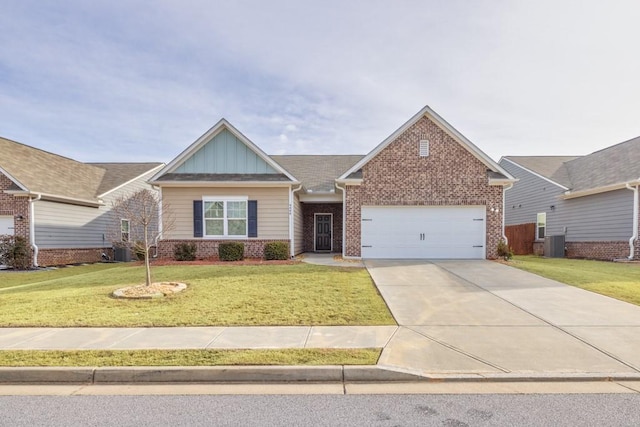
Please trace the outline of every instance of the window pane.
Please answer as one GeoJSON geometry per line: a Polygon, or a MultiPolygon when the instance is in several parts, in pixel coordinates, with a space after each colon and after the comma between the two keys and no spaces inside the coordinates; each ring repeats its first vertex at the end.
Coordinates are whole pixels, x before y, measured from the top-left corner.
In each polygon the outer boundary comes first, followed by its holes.
{"type": "Polygon", "coordinates": [[[227,203],[227,218],[239,218],[243,219],[246,218],[246,201],[231,201],[227,203]]]}
{"type": "Polygon", "coordinates": [[[205,202],[205,218],[224,218],[224,203],[221,201],[216,201],[214,202],[205,202]]]}
{"type": "Polygon", "coordinates": [[[243,220],[230,220],[232,219],[228,220],[228,234],[231,236],[243,236],[247,234],[246,227],[246,220],[242,219],[243,220]]]}
{"type": "Polygon", "coordinates": [[[223,220],[215,219],[208,219],[206,220],[205,221],[205,234],[208,235],[223,235],[224,230],[223,229],[223,220]]]}

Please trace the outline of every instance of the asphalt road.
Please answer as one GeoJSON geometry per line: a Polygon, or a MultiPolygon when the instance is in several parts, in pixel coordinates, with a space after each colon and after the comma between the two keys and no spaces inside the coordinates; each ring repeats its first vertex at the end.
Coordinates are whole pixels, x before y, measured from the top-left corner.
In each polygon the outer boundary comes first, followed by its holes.
{"type": "Polygon", "coordinates": [[[0,425],[6,426],[217,426],[472,426],[640,426],[640,395],[636,394],[490,395],[317,395],[183,396],[0,396],[0,425]]]}

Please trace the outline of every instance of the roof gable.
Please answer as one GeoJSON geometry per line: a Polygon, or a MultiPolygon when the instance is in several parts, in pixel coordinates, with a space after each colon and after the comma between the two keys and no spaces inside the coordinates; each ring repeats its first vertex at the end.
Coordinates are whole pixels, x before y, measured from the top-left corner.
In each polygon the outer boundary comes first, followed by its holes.
{"type": "Polygon", "coordinates": [[[447,122],[428,106],[426,106],[383,141],[361,160],[340,176],[338,180],[348,180],[358,176],[358,171],[381,152],[385,148],[421,119],[425,117],[433,122],[456,141],[466,150],[480,161],[491,171],[497,173],[503,178],[499,180],[514,181],[512,176],[447,122]]]}
{"type": "Polygon", "coordinates": [[[230,177],[235,175],[262,176],[271,174],[276,175],[284,175],[288,180],[296,182],[295,178],[234,127],[226,119],[222,119],[199,138],[166,166],[151,178],[150,182],[168,181],[162,177],[168,176],[175,177],[181,175],[194,177],[203,177],[217,175],[230,177]]]}
{"type": "Polygon", "coordinates": [[[578,158],[580,156],[504,156],[503,160],[509,162],[550,182],[566,190],[571,187],[571,183],[566,165],[567,162],[578,158]]]}

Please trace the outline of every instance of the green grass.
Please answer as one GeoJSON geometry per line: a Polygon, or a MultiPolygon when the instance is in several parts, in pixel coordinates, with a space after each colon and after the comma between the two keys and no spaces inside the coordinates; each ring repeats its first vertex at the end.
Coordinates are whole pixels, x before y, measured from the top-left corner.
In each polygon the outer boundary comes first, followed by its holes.
{"type": "Polygon", "coordinates": [[[532,256],[516,256],[509,265],[564,283],[611,297],[634,304],[640,305],[640,265],[636,264],[557,258],[547,258],[532,256]]]}
{"type": "Polygon", "coordinates": [[[16,351],[6,350],[0,351],[0,366],[7,367],[38,366],[67,366],[90,367],[115,366],[210,366],[233,365],[375,365],[382,349],[287,349],[285,350],[138,350],[128,351],[90,350],[68,351],[16,351]]]}
{"type": "Polygon", "coordinates": [[[0,326],[63,327],[111,327],[273,325],[383,325],[396,324],[365,269],[328,267],[305,264],[281,265],[226,266],[214,265],[184,266],[178,265],[153,267],[153,281],[180,281],[188,284],[187,291],[161,299],[147,300],[129,300],[115,299],[110,296],[115,289],[144,281],[144,267],[119,264],[98,264],[43,272],[0,273],[0,326]]]}

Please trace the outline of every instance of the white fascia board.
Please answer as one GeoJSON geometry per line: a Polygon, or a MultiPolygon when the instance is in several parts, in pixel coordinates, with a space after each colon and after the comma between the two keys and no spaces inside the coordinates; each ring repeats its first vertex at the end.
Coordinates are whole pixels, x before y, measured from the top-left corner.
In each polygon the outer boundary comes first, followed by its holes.
{"type": "Polygon", "coordinates": [[[24,191],[29,191],[26,187],[26,186],[22,184],[22,183],[1,167],[0,168],[0,173],[4,174],[4,175],[19,187],[24,191]]]}
{"type": "Polygon", "coordinates": [[[142,174],[124,183],[97,196],[98,198],[102,198],[110,193],[120,189],[138,180],[145,175],[153,171],[156,171],[161,169],[165,166],[164,162],[163,164],[157,166],[153,168],[148,170],[142,174]]]}
{"type": "Polygon", "coordinates": [[[41,200],[50,201],[74,205],[93,207],[97,208],[105,205],[102,201],[89,200],[69,197],[52,194],[42,193],[27,192],[15,191],[4,191],[9,194],[13,194],[17,196],[32,197],[36,197],[41,196],[41,200]]]}
{"type": "Polygon", "coordinates": [[[301,202],[310,203],[338,202],[342,202],[342,193],[307,193],[298,195],[301,202]]]}
{"type": "Polygon", "coordinates": [[[623,189],[625,189],[627,183],[631,186],[636,186],[640,185],[640,179],[635,181],[618,183],[600,187],[590,189],[575,191],[567,191],[559,197],[564,200],[582,197],[623,189]]]}
{"type": "Polygon", "coordinates": [[[207,181],[190,181],[186,182],[182,181],[161,181],[153,183],[153,185],[159,187],[234,187],[283,187],[287,188],[301,183],[296,181],[292,182],[282,182],[278,183],[274,182],[254,181],[221,181],[217,182],[207,181]]]}
{"type": "Polygon", "coordinates": [[[490,178],[489,181],[489,185],[496,186],[505,186],[519,181],[519,179],[494,179],[490,178]]]}
{"type": "Polygon", "coordinates": [[[338,178],[338,182],[341,182],[352,173],[358,171],[381,151],[408,129],[420,120],[424,116],[426,116],[461,145],[475,157],[492,170],[502,174],[509,179],[513,178],[509,173],[477,147],[434,111],[427,105],[417,113],[351,168],[338,178]]]}
{"type": "Polygon", "coordinates": [[[501,157],[501,161],[503,160],[508,162],[514,165],[527,172],[532,174],[537,177],[550,183],[566,191],[570,189],[542,175],[523,166],[518,163],[511,160],[505,157],[501,157]]]}
{"type": "Polygon", "coordinates": [[[164,174],[171,173],[181,165],[199,149],[208,142],[216,135],[224,129],[226,129],[239,139],[267,163],[276,170],[282,173],[293,181],[298,181],[292,175],[276,162],[243,134],[227,121],[223,118],[200,137],[148,181],[150,183],[156,184],[155,180],[164,174]]]}

